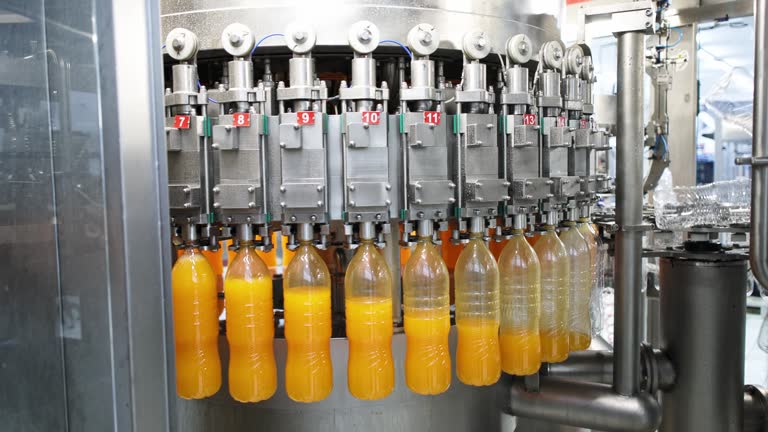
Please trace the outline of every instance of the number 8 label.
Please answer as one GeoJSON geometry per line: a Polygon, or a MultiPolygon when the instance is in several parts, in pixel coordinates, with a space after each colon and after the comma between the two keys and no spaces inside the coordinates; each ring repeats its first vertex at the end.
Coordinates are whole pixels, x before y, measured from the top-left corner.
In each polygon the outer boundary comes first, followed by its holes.
{"type": "Polygon", "coordinates": [[[176,115],[174,118],[174,128],[179,129],[189,129],[190,127],[190,116],[186,115],[176,115]]]}
{"type": "Polygon", "coordinates": [[[378,125],[380,122],[380,113],[375,111],[366,111],[362,112],[362,122],[371,125],[378,125]]]}
{"type": "Polygon", "coordinates": [[[234,113],[233,116],[233,125],[236,127],[250,127],[250,117],[249,113],[234,113]]]}
{"type": "Polygon", "coordinates": [[[315,125],[315,112],[311,111],[298,111],[297,114],[297,123],[300,125],[315,125]]]}

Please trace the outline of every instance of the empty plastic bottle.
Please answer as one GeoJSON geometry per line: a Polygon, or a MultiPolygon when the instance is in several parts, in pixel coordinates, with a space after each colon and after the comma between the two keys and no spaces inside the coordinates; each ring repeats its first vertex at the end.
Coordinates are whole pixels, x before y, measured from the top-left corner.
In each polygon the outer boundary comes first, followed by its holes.
{"type": "Polygon", "coordinates": [[[512,237],[504,248],[499,260],[501,312],[500,345],[502,368],[508,374],[524,376],[536,373],[541,365],[541,348],[539,328],[540,312],[540,280],[541,274],[539,261],[535,251],[524,237],[522,229],[514,229],[512,237]]]}
{"type": "Polygon", "coordinates": [[[361,243],[347,268],[345,279],[345,302],[347,339],[349,343],[348,376],[348,388],[350,393],[357,398],[367,400],[383,399],[394,390],[394,366],[391,345],[393,331],[392,314],[392,276],[385,260],[373,244],[373,225],[365,222],[361,231],[361,243]]]}
{"type": "Polygon", "coordinates": [[[183,254],[177,259],[172,271],[172,290],[177,394],[183,399],[201,399],[215,394],[221,386],[221,365],[218,350],[218,339],[219,329],[217,307],[217,286],[215,272],[206,258],[199,250],[196,242],[188,242],[183,254]]]}
{"type": "Polygon", "coordinates": [[[491,385],[498,381],[501,371],[501,361],[499,347],[499,273],[495,259],[482,237],[484,226],[482,218],[473,218],[469,242],[464,248],[457,261],[454,273],[455,291],[456,324],[458,333],[458,342],[456,356],[456,373],[460,381],[468,385],[479,386],[491,385]]]}
{"type": "Polygon", "coordinates": [[[550,215],[548,224],[534,247],[540,263],[541,273],[541,306],[540,329],[542,361],[551,363],[564,361],[568,357],[569,347],[568,327],[569,307],[569,262],[565,247],[555,232],[554,223],[554,215],[550,215]]]}
{"type": "Polygon", "coordinates": [[[274,317],[271,273],[267,266],[257,254],[252,240],[240,240],[240,251],[229,266],[224,284],[225,295],[227,300],[227,338],[230,350],[229,376],[228,380],[230,395],[239,402],[256,402],[268,399],[275,393],[277,385],[277,376],[273,345],[274,333],[274,317]]]}
{"type": "Polygon", "coordinates": [[[407,343],[406,348],[406,384],[415,393],[426,395],[441,394],[449,388],[451,379],[451,362],[448,341],[450,326],[449,276],[447,268],[441,256],[431,242],[432,230],[431,222],[424,222],[419,225],[419,237],[417,246],[406,265],[403,276],[404,316],[404,324],[407,343]]]}
{"type": "Polygon", "coordinates": [[[569,352],[587,349],[591,343],[590,296],[592,286],[590,252],[587,242],[577,228],[574,221],[566,221],[560,234],[560,238],[564,245],[569,259],[569,318],[568,322],[569,338],[569,352]]]}
{"type": "Polygon", "coordinates": [[[311,243],[313,235],[311,226],[301,224],[299,228],[300,245],[286,270],[284,278],[284,301],[285,335],[287,343],[286,378],[286,389],[289,397],[296,402],[315,402],[326,398],[333,389],[333,373],[330,353],[331,323],[331,280],[328,268],[311,243]]]}

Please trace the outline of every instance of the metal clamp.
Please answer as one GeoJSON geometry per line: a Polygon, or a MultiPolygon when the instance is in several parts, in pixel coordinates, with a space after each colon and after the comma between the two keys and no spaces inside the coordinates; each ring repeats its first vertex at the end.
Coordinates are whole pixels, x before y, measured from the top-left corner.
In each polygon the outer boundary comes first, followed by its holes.
{"type": "Polygon", "coordinates": [[[738,165],[764,166],[768,165],[768,157],[762,156],[758,157],[739,157],[735,158],[735,164],[738,165]]]}

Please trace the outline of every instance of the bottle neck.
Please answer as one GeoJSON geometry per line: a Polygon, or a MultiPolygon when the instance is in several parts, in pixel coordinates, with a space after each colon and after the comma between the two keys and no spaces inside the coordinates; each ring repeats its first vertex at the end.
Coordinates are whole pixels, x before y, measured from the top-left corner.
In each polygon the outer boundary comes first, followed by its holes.
{"type": "Polygon", "coordinates": [[[579,223],[589,223],[590,219],[586,217],[580,217],[578,220],[579,223]]]}
{"type": "Polygon", "coordinates": [[[555,227],[556,226],[547,224],[547,225],[544,226],[545,232],[546,233],[554,233],[555,229],[555,227]]]}
{"type": "Polygon", "coordinates": [[[478,232],[472,232],[469,237],[471,241],[472,240],[482,240],[483,236],[483,234],[478,232]]]}
{"type": "Polygon", "coordinates": [[[373,239],[361,239],[360,241],[360,245],[373,245],[373,239]]]}

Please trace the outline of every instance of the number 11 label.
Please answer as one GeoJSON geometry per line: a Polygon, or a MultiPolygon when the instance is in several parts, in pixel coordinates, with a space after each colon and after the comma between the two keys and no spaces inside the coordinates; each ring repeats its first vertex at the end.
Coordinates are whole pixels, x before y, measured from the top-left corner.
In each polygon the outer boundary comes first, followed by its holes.
{"type": "Polygon", "coordinates": [[[424,123],[436,125],[439,125],[441,121],[441,112],[433,111],[425,111],[423,114],[423,119],[424,123]]]}

